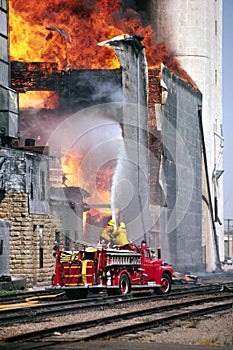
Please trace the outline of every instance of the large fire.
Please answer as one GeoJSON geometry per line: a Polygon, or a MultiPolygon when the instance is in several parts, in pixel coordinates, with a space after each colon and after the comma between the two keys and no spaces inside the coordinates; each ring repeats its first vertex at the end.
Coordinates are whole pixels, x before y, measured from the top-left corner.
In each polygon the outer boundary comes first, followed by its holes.
{"type": "MultiPolygon", "coordinates": [[[[157,66],[163,63],[185,81],[195,85],[186,72],[181,68],[179,64],[169,53],[166,44],[156,45],[156,38],[152,28],[135,9],[126,5],[134,2],[119,0],[66,0],[50,0],[44,1],[32,0],[28,1],[22,0],[9,0],[10,14],[9,18],[10,26],[10,56],[12,61],[37,62],[47,62],[56,63],[59,70],[68,72],[74,69],[112,69],[119,68],[120,64],[113,50],[98,46],[98,43],[112,38],[123,33],[143,37],[143,43],[146,49],[146,54],[149,67],[157,66]]],[[[88,175],[88,169],[85,170],[86,177],[80,178],[80,166],[83,155],[70,152],[63,161],[63,186],[79,186],[91,192],[91,203],[110,202],[112,178],[116,164],[107,164],[100,169],[92,182],[91,177],[91,167],[88,175]]],[[[38,108],[57,108],[56,92],[36,92],[32,91],[28,99],[25,93],[20,95],[20,107],[27,108],[31,107],[38,108]],[[55,102],[51,99],[55,95],[55,102]]],[[[91,225],[90,212],[87,216],[91,225]]]]}
{"type": "Polygon", "coordinates": [[[31,62],[57,62],[60,69],[96,69],[100,68],[104,69],[119,68],[119,62],[113,51],[105,47],[98,47],[98,43],[124,33],[143,37],[143,43],[146,48],[146,54],[149,67],[156,66],[162,62],[183,79],[195,86],[194,83],[188,75],[180,66],[177,60],[170,55],[166,44],[162,44],[156,45],[156,37],[151,25],[145,24],[140,13],[131,7],[126,7],[126,1],[122,0],[111,1],[109,0],[94,0],[90,1],[82,0],[55,0],[41,1],[33,0],[26,2],[23,0],[10,0],[10,50],[11,60],[31,62]]]}
{"type": "Polygon", "coordinates": [[[38,1],[34,0],[26,2],[22,0],[10,0],[10,52],[12,60],[33,62],[32,61],[58,62],[61,69],[65,67],[71,67],[75,69],[114,68],[119,67],[119,63],[113,51],[106,48],[101,48],[96,45],[102,41],[123,33],[145,36],[144,42],[149,52],[153,38],[152,28],[148,26],[144,27],[141,18],[137,12],[129,8],[122,10],[121,1],[97,0],[90,1],[76,0],[65,1],[61,0],[38,1]]]}

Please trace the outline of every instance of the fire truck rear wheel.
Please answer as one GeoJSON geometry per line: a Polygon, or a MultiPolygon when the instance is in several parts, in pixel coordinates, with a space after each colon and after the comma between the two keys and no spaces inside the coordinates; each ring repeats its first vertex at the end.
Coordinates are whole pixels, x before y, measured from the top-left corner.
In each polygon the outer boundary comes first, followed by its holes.
{"type": "Polygon", "coordinates": [[[131,291],[131,286],[129,278],[124,272],[120,277],[119,286],[119,294],[129,294],[131,291]]]}
{"type": "Polygon", "coordinates": [[[156,291],[157,294],[168,294],[170,292],[172,283],[171,279],[168,273],[164,273],[162,276],[161,283],[161,287],[157,290],[156,291]]]}
{"type": "Polygon", "coordinates": [[[123,273],[120,277],[119,284],[118,288],[111,289],[110,287],[108,290],[108,295],[120,295],[129,294],[131,291],[131,286],[130,281],[127,275],[128,274],[123,273]]]}

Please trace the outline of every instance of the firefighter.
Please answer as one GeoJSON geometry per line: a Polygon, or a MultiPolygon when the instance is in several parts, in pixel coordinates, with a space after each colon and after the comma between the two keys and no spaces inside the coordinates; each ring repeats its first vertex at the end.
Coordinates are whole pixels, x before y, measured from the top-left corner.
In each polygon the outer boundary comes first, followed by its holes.
{"type": "Polygon", "coordinates": [[[128,239],[127,238],[127,232],[126,227],[124,222],[120,222],[118,229],[113,232],[114,240],[114,244],[117,245],[125,245],[129,243],[128,239]]]}
{"type": "Polygon", "coordinates": [[[111,219],[104,228],[100,234],[100,243],[104,243],[109,244],[112,242],[113,238],[114,224],[115,224],[114,220],[111,219]]]}

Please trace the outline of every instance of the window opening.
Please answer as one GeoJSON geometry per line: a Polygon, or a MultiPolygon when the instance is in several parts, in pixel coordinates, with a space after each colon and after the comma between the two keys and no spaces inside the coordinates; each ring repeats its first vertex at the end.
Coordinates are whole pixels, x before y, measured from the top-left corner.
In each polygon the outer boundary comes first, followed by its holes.
{"type": "Polygon", "coordinates": [[[41,225],[39,228],[39,267],[42,268],[43,268],[43,228],[41,225]]]}

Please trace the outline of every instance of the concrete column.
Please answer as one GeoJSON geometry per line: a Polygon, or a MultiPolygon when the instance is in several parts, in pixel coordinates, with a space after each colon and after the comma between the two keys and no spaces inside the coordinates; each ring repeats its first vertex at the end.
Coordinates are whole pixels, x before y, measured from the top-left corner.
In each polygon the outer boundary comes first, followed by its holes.
{"type": "Polygon", "coordinates": [[[122,162],[121,181],[125,181],[125,184],[121,190],[121,197],[118,201],[121,207],[118,207],[122,214],[122,218],[126,223],[129,234],[129,239],[134,241],[134,242],[149,238],[148,233],[150,229],[150,217],[148,205],[148,125],[148,113],[147,109],[148,101],[148,71],[144,47],[140,38],[126,35],[116,37],[104,43],[100,43],[100,45],[105,45],[113,48],[120,62],[122,71],[122,92],[123,96],[122,113],[122,124],[124,144],[124,152],[119,158],[122,162]]]}

